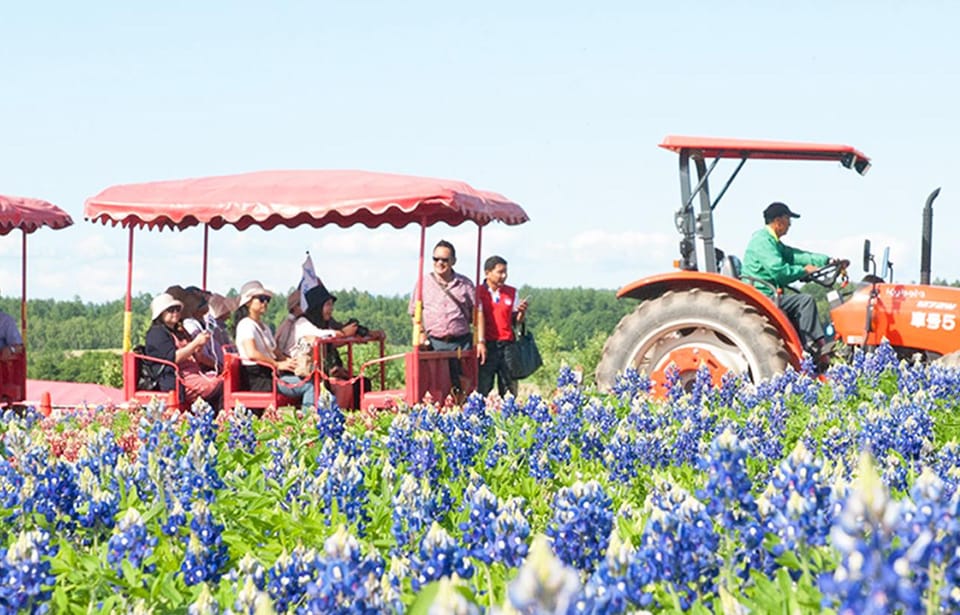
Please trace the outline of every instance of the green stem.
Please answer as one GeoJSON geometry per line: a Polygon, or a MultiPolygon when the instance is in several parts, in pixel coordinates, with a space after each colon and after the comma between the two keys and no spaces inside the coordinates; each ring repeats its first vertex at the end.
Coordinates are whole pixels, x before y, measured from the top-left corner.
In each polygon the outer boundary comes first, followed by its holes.
{"type": "Polygon", "coordinates": [[[496,605],[496,602],[494,594],[491,568],[493,564],[485,565],[488,596],[488,610],[492,612],[496,605]]]}

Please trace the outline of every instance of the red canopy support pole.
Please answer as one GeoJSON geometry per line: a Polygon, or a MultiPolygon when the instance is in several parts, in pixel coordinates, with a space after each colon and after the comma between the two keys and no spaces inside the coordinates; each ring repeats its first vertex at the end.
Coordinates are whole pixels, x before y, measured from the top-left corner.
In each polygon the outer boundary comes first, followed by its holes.
{"type": "Polygon", "coordinates": [[[422,332],[423,290],[423,274],[425,254],[425,244],[426,222],[424,219],[421,223],[418,274],[415,291],[414,304],[414,319],[412,335],[412,346],[417,347],[420,343],[420,337],[422,332]]]}
{"type": "Polygon", "coordinates": [[[25,349],[27,341],[27,267],[26,263],[27,255],[27,233],[25,229],[22,229],[22,235],[21,275],[21,335],[25,349]]]}
{"type": "Polygon", "coordinates": [[[203,254],[202,277],[202,288],[205,292],[207,289],[207,273],[208,255],[209,233],[209,224],[204,224],[203,254]]]}
{"type": "Polygon", "coordinates": [[[134,234],[134,227],[131,223],[129,230],[127,266],[126,291],[124,319],[123,326],[123,352],[130,352],[132,347],[131,339],[132,335],[132,282],[134,234]]]}
{"type": "Polygon", "coordinates": [[[481,330],[483,323],[481,319],[480,302],[480,295],[479,291],[480,285],[484,282],[481,276],[482,233],[483,228],[482,225],[478,224],[477,254],[476,259],[476,278],[474,308],[473,318],[474,332],[474,348],[476,348],[482,336],[481,330]]]}

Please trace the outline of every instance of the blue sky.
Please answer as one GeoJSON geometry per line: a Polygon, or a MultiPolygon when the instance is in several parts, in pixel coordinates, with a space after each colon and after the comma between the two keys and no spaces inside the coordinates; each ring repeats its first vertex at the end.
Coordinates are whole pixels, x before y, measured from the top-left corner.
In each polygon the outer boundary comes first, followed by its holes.
{"type": "MultiPolygon", "coordinates": [[[[891,248],[899,281],[918,280],[921,209],[927,194],[938,185],[944,190],[935,207],[933,276],[960,279],[952,230],[960,226],[954,150],[958,134],[960,47],[956,42],[957,5],[945,2],[664,3],[630,2],[488,2],[471,5],[446,2],[239,2],[39,2],[2,5],[0,57],[0,193],[46,198],[70,212],[77,224],[62,231],[41,230],[29,237],[29,296],[103,301],[124,293],[127,233],[83,220],[83,200],[112,184],[282,168],[352,168],[454,178],[504,194],[524,206],[532,220],[521,227],[492,226],[485,231],[483,256],[498,252],[510,262],[511,282],[538,286],[615,288],[646,275],[666,271],[677,254],[673,215],[679,203],[676,155],[656,147],[665,135],[676,134],[846,143],[872,157],[874,168],[863,178],[832,163],[749,162],[715,213],[719,247],[740,254],[768,202],[781,199],[801,214],[786,243],[857,260],[864,237],[891,248]]],[[[211,232],[210,288],[223,291],[256,277],[280,292],[296,284],[304,251],[311,250],[321,278],[332,288],[355,287],[382,294],[408,293],[416,274],[417,231],[324,228],[211,232]]],[[[153,294],[169,285],[199,283],[202,233],[197,230],[136,234],[134,291],[153,294]]],[[[19,237],[0,237],[0,294],[19,295],[19,237]]],[[[428,242],[448,237],[459,247],[461,272],[474,270],[475,229],[430,228],[428,242]]]]}

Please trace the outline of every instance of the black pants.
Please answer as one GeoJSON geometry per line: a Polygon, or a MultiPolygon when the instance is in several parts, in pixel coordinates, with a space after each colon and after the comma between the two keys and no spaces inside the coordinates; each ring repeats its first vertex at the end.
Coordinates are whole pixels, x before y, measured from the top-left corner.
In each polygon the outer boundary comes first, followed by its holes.
{"type": "Polygon", "coordinates": [[[812,296],[800,293],[781,296],[780,307],[797,329],[804,347],[813,354],[817,347],[817,341],[824,337],[824,331],[818,315],[816,302],[812,296]]]}
{"type": "Polygon", "coordinates": [[[486,341],[487,354],[485,362],[479,365],[478,383],[477,390],[482,396],[487,396],[493,388],[494,377],[496,377],[499,395],[503,398],[508,390],[516,397],[517,391],[517,382],[511,378],[505,359],[505,348],[514,342],[506,341],[486,341]]]}
{"type": "MultiPolygon", "coordinates": [[[[468,333],[461,336],[454,336],[444,339],[432,337],[428,337],[432,349],[438,351],[443,351],[466,350],[472,348],[472,335],[468,333]]],[[[459,359],[453,358],[449,360],[451,387],[455,392],[461,392],[461,382],[462,370],[459,359]]]]}

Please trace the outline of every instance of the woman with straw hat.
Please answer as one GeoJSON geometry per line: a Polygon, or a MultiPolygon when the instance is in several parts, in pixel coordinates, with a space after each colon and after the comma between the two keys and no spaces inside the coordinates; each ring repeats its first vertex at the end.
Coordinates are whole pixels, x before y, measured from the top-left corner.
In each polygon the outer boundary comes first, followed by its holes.
{"type": "MultiPolygon", "coordinates": [[[[205,372],[197,360],[197,356],[209,339],[209,333],[203,332],[192,339],[183,329],[181,319],[183,303],[168,293],[160,293],[151,302],[152,324],[146,335],[145,354],[175,363],[178,368],[181,387],[180,395],[186,406],[191,406],[196,399],[201,398],[208,402],[215,410],[219,410],[222,404],[221,396],[222,380],[214,375],[205,372]]],[[[177,385],[177,376],[169,365],[157,364],[150,365],[161,391],[172,391],[177,385]]]]}
{"type": "Polygon", "coordinates": [[[235,336],[239,355],[241,359],[241,375],[246,389],[253,391],[273,391],[274,373],[278,376],[276,382],[278,392],[288,397],[300,400],[303,405],[315,405],[316,401],[312,377],[302,380],[292,373],[295,367],[294,361],[285,355],[277,346],[273,333],[263,318],[274,293],[265,289],[259,281],[249,281],[241,287],[240,306],[235,317],[237,323],[235,336]]]}

